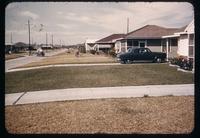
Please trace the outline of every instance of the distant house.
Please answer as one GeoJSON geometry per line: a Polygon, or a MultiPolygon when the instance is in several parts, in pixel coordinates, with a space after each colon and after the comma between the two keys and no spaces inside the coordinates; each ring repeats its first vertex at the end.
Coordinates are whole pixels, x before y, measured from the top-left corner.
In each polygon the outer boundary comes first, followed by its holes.
{"type": "Polygon", "coordinates": [[[85,42],[85,48],[86,52],[90,51],[91,50],[96,50],[94,49],[96,44],[95,42],[98,40],[96,39],[87,39],[85,42]]]}
{"type": "Polygon", "coordinates": [[[96,44],[95,47],[97,51],[101,51],[99,50],[106,52],[106,53],[111,49],[117,47],[119,47],[121,44],[121,40],[124,38],[125,34],[113,34],[109,36],[108,36],[97,41],[94,43],[96,44]]]}
{"type": "Polygon", "coordinates": [[[178,39],[178,47],[177,52],[178,56],[182,56],[188,58],[194,58],[194,36],[195,38],[194,33],[194,20],[192,20],[191,23],[186,26],[182,31],[171,34],[173,35],[163,36],[163,38],[168,39],[174,38],[178,39]]]}
{"type": "Polygon", "coordinates": [[[5,46],[5,52],[6,54],[12,52],[14,50],[12,50],[14,45],[10,43],[6,43],[5,46]]]}
{"type": "Polygon", "coordinates": [[[169,38],[167,42],[169,43],[168,45],[170,48],[169,47],[167,51],[166,44],[166,39],[162,36],[170,35],[174,33],[182,31],[186,27],[178,28],[167,28],[155,25],[147,25],[143,27],[133,31],[127,34],[121,42],[123,47],[120,48],[122,49],[121,51],[125,52],[131,47],[146,47],[150,49],[151,51],[156,52],[166,52],[168,57],[173,57],[177,56],[178,43],[178,39],[175,37],[169,38]]]}
{"type": "MultiPolygon", "coordinates": [[[[25,51],[29,49],[29,46],[28,44],[22,42],[18,42],[13,44],[10,43],[6,43],[5,46],[5,53],[9,53],[9,52],[13,53],[14,52],[15,53],[25,51]]],[[[33,46],[30,47],[31,49],[32,47],[33,46]]]]}

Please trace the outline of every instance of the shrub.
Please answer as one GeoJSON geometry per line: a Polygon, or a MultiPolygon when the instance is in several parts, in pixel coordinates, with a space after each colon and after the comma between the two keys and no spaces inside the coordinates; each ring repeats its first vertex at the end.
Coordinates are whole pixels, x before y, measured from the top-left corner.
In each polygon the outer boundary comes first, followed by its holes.
{"type": "Polygon", "coordinates": [[[96,52],[95,50],[90,50],[90,53],[94,55],[96,52]]]}
{"type": "Polygon", "coordinates": [[[116,55],[115,50],[110,50],[109,53],[110,56],[115,57],[116,57],[117,53],[116,55]]]}
{"type": "Polygon", "coordinates": [[[192,70],[193,68],[193,59],[189,59],[185,57],[181,56],[176,58],[171,58],[170,61],[171,64],[176,65],[177,65],[181,68],[187,70],[192,70]]]}

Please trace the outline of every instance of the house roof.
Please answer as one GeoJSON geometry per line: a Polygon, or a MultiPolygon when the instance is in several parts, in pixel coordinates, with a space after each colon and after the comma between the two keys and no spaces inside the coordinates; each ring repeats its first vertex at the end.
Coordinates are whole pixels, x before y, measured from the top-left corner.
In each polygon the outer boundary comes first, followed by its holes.
{"type": "Polygon", "coordinates": [[[183,31],[186,27],[186,26],[179,28],[167,28],[155,25],[147,25],[143,27],[133,31],[129,33],[124,37],[128,39],[130,38],[141,39],[147,38],[145,39],[156,38],[162,38],[162,36],[171,35],[176,32],[178,32],[183,31]]]}
{"type": "Polygon", "coordinates": [[[111,43],[118,39],[123,38],[124,38],[125,34],[113,34],[109,36],[108,36],[97,41],[95,42],[98,43],[111,43]]]}

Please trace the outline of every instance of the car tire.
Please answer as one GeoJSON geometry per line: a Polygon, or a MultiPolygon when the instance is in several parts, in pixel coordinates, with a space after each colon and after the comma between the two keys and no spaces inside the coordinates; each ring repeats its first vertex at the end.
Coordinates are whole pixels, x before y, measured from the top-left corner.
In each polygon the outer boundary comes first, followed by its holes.
{"type": "Polygon", "coordinates": [[[126,64],[131,64],[133,62],[130,60],[126,60],[126,64]]]}
{"type": "Polygon", "coordinates": [[[121,64],[126,64],[126,62],[127,61],[123,60],[122,59],[121,64]]]}
{"type": "Polygon", "coordinates": [[[162,61],[162,59],[160,58],[156,58],[156,63],[161,63],[162,61]]]}

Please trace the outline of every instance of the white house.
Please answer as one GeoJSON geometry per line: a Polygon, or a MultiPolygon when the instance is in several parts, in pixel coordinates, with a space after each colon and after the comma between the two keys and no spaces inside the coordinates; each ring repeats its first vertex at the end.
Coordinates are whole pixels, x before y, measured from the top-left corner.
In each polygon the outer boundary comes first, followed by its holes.
{"type": "MultiPolygon", "coordinates": [[[[161,37],[164,38],[172,38],[176,37],[178,40],[178,47],[177,52],[178,56],[182,56],[186,58],[194,58],[194,20],[192,20],[190,24],[188,24],[184,30],[184,31],[174,33],[174,34],[166,36],[161,37]]],[[[167,48],[168,46],[168,42],[167,42],[166,46],[167,44],[167,48]]]]}
{"type": "Polygon", "coordinates": [[[97,39],[86,39],[85,44],[85,48],[86,52],[91,51],[89,50],[94,50],[95,46],[96,48],[95,44],[96,46],[95,41],[96,43],[97,39]]]}
{"type": "Polygon", "coordinates": [[[109,50],[114,49],[115,49],[116,52],[120,52],[118,51],[121,50],[121,43],[120,39],[121,40],[124,38],[125,34],[114,34],[110,35],[97,41],[96,42],[96,47],[97,51],[101,51],[100,50],[105,52],[106,54],[109,50]]]}

